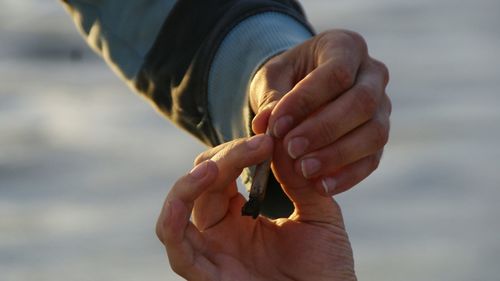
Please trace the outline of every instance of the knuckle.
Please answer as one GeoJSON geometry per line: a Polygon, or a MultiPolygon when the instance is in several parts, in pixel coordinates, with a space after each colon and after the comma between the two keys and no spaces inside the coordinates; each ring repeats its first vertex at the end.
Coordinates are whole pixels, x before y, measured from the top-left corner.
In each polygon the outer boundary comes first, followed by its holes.
{"type": "Polygon", "coordinates": [[[255,75],[254,79],[252,81],[256,80],[257,81],[265,81],[268,83],[273,82],[278,80],[285,75],[289,75],[292,73],[293,69],[290,64],[289,60],[279,59],[280,55],[268,61],[259,69],[255,75]]]}
{"type": "Polygon", "coordinates": [[[376,138],[375,139],[375,144],[377,148],[380,148],[387,144],[389,137],[389,128],[385,121],[377,120],[374,123],[373,128],[374,129],[376,138]]]}
{"type": "Polygon", "coordinates": [[[262,97],[263,98],[259,99],[258,106],[259,110],[263,109],[264,107],[274,101],[279,100],[279,94],[277,91],[273,90],[267,90],[269,91],[265,91],[262,95],[262,97]]]}
{"type": "Polygon", "coordinates": [[[342,90],[346,90],[352,87],[355,81],[355,77],[353,73],[351,72],[350,68],[347,64],[343,64],[338,66],[333,69],[333,82],[339,86],[342,90]]]}
{"type": "Polygon", "coordinates": [[[295,109],[300,115],[301,117],[309,115],[313,110],[314,96],[313,90],[307,85],[302,85],[301,89],[297,96],[296,102],[297,102],[295,109]]]}
{"type": "Polygon", "coordinates": [[[384,92],[383,98],[384,108],[384,113],[386,114],[387,118],[391,115],[392,111],[392,103],[388,95],[384,92]]]}
{"type": "Polygon", "coordinates": [[[155,231],[158,238],[163,244],[164,242],[164,238],[163,234],[164,222],[165,224],[164,220],[161,220],[159,219],[156,224],[156,226],[155,231]]]}
{"type": "Polygon", "coordinates": [[[226,145],[213,156],[212,155],[212,160],[216,161],[224,159],[227,159],[230,155],[230,153],[234,150],[238,143],[240,143],[240,141],[239,139],[228,143],[226,145]]]}
{"type": "Polygon", "coordinates": [[[221,161],[224,165],[235,164],[230,166],[233,168],[240,168],[240,161],[237,161],[243,153],[246,158],[252,158],[255,156],[246,150],[245,139],[237,139],[228,143],[212,157],[212,160],[217,161],[221,161]]]}
{"type": "Polygon", "coordinates": [[[258,76],[262,78],[276,78],[280,73],[280,72],[285,64],[286,60],[282,58],[282,54],[278,54],[280,55],[275,56],[272,58],[263,63],[258,69],[255,75],[256,76],[258,76]]]}
{"type": "Polygon", "coordinates": [[[390,118],[392,111],[392,103],[388,95],[384,92],[379,103],[380,103],[377,112],[377,116],[381,121],[386,122],[386,124],[390,129],[390,118]]]}
{"type": "Polygon", "coordinates": [[[283,69],[282,63],[276,60],[270,60],[261,68],[263,77],[267,79],[273,79],[278,78],[283,69]]]}
{"type": "Polygon", "coordinates": [[[363,84],[359,84],[357,90],[355,97],[357,104],[358,108],[360,108],[366,118],[372,117],[375,113],[377,109],[378,105],[378,101],[375,94],[375,90],[371,87],[367,85],[363,84]]]}
{"type": "Polygon", "coordinates": [[[384,80],[384,86],[387,86],[388,82],[389,84],[390,77],[390,73],[388,68],[383,62],[373,59],[372,58],[373,63],[375,66],[381,73],[384,80]]]}
{"type": "Polygon", "coordinates": [[[370,172],[375,170],[379,167],[380,161],[380,159],[375,155],[371,156],[370,155],[369,162],[369,168],[370,172]]]}
{"type": "MultiPolygon", "coordinates": [[[[282,95],[279,91],[273,90],[274,87],[272,85],[277,81],[284,75],[289,75],[283,72],[289,72],[291,68],[287,67],[285,63],[280,60],[273,58],[262,66],[255,74],[252,78],[250,83],[249,90],[252,106],[260,106],[264,105],[268,102],[279,99],[282,95]]],[[[257,108],[252,108],[253,110],[257,110],[257,108]]]]}
{"type": "Polygon", "coordinates": [[[319,34],[318,35],[318,39],[316,45],[317,43],[317,49],[323,49],[333,47],[334,43],[339,42],[340,37],[339,39],[338,34],[339,34],[338,30],[329,30],[331,31],[326,31],[319,34]]]}
{"type": "Polygon", "coordinates": [[[345,34],[350,38],[351,42],[360,47],[361,50],[365,53],[367,53],[368,47],[366,41],[362,35],[356,32],[348,30],[343,30],[344,34],[345,34]]]}
{"type": "Polygon", "coordinates": [[[389,117],[392,113],[392,111],[393,105],[392,107],[392,102],[388,96],[386,94],[387,102],[388,112],[389,114],[388,113],[389,117]]]}

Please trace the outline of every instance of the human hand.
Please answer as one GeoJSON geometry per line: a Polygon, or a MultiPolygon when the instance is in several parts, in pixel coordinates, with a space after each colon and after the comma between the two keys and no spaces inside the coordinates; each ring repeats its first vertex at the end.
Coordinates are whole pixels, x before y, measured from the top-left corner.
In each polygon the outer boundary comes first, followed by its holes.
{"type": "Polygon", "coordinates": [[[318,35],[292,49],[274,57],[262,66],[253,78],[250,86],[249,97],[252,110],[256,113],[252,126],[255,133],[265,133],[268,124],[275,137],[282,138],[282,142],[277,145],[274,156],[274,173],[280,183],[313,187],[322,195],[329,196],[345,191],[365,178],[378,167],[384,146],[388,140],[391,103],[385,92],[389,77],[386,66],[369,56],[364,39],[356,33],[342,30],[332,30],[318,35]]]}
{"type": "MultiPolygon", "coordinates": [[[[174,185],[168,195],[158,220],[156,229],[158,237],[166,247],[170,265],[175,272],[189,280],[355,280],[352,251],[344,225],[340,209],[333,199],[318,195],[313,189],[307,189],[294,198],[295,212],[287,219],[271,220],[261,216],[254,220],[248,217],[242,217],[240,211],[245,199],[237,190],[236,179],[244,167],[256,164],[270,157],[273,149],[273,139],[265,135],[259,135],[249,139],[242,139],[220,145],[201,154],[195,162],[196,167],[188,174],[180,178],[174,185]],[[192,222],[188,219],[192,216],[192,222]]],[[[287,186],[283,186],[288,193],[287,186]]]]}

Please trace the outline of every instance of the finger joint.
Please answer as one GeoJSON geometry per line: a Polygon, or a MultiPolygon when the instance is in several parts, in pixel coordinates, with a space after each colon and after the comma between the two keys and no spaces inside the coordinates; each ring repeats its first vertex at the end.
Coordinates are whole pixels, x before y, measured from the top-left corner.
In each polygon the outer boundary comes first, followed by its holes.
{"type": "Polygon", "coordinates": [[[374,128],[376,139],[375,143],[377,148],[381,148],[387,144],[388,140],[389,130],[388,126],[385,121],[380,120],[376,120],[374,123],[374,128]]]}
{"type": "Polygon", "coordinates": [[[372,117],[375,113],[377,109],[378,105],[378,101],[376,97],[375,91],[372,87],[365,84],[358,84],[355,94],[355,99],[357,106],[362,112],[365,119],[372,117]]]}
{"type": "Polygon", "coordinates": [[[350,67],[346,64],[342,64],[335,67],[333,69],[333,79],[331,80],[334,84],[332,88],[332,89],[336,89],[340,86],[340,91],[344,91],[350,89],[353,85],[355,81],[355,76],[352,72],[350,67]]]}

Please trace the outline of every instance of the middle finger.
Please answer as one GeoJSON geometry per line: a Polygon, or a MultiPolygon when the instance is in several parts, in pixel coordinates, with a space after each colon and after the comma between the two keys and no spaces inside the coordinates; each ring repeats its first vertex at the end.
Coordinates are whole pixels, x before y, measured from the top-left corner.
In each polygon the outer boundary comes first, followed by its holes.
{"type": "Polygon", "coordinates": [[[297,159],[305,154],[316,150],[322,147],[329,145],[356,128],[373,118],[381,106],[383,99],[387,98],[384,91],[386,83],[385,72],[380,69],[375,63],[369,63],[362,68],[356,84],[349,90],[332,102],[328,104],[312,115],[287,134],[283,141],[288,150],[290,157],[297,159]]]}
{"type": "Polygon", "coordinates": [[[310,178],[334,172],[344,166],[357,161],[378,151],[387,143],[389,132],[389,119],[388,115],[381,112],[374,118],[341,138],[332,144],[311,153],[307,154],[295,161],[294,166],[296,172],[302,175],[306,178],[310,178]]]}

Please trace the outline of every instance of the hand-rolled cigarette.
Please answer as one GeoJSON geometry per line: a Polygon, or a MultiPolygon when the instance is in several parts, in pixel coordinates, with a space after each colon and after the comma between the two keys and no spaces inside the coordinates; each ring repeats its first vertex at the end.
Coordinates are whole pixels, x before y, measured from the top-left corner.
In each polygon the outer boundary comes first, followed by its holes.
{"type": "MultiPolygon", "coordinates": [[[[271,163],[272,159],[269,159],[257,165],[255,169],[252,184],[250,190],[249,199],[242,208],[242,216],[251,216],[255,219],[259,216],[260,212],[260,206],[265,196],[269,175],[271,167],[271,163]]],[[[266,134],[270,135],[269,130],[266,134]]]]}
{"type": "Polygon", "coordinates": [[[271,159],[269,159],[261,163],[256,166],[252,184],[251,186],[248,203],[247,201],[242,208],[242,216],[252,216],[254,219],[257,218],[260,212],[260,204],[264,199],[267,186],[268,179],[270,171],[271,159]]]}

